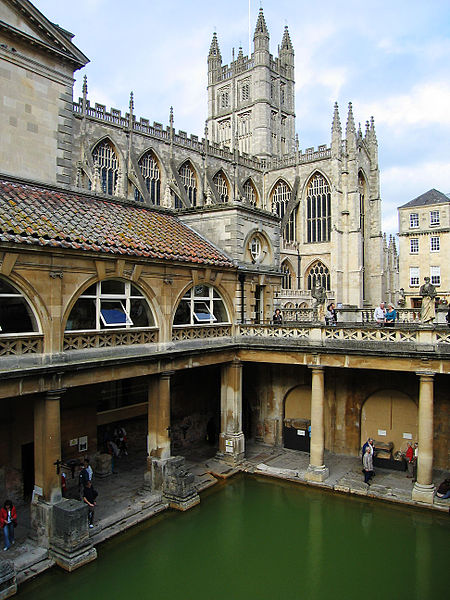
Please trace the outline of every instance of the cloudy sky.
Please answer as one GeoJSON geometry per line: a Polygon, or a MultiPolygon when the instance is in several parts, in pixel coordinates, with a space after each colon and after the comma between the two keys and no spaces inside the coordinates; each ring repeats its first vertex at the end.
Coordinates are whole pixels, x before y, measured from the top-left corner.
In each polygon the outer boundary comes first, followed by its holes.
{"type": "MultiPolygon", "coordinates": [[[[391,234],[397,231],[397,207],[434,187],[444,193],[450,193],[450,4],[447,0],[352,0],[311,2],[302,0],[250,0],[252,34],[261,3],[271,37],[271,51],[276,55],[284,27],[288,24],[295,51],[296,79],[296,123],[302,149],[330,142],[330,130],[334,102],[338,101],[343,127],[346,121],[348,101],[353,103],[355,119],[363,125],[373,114],[378,138],[384,230],[391,234]]],[[[82,75],[87,74],[90,100],[127,111],[130,90],[134,91],[136,116],[167,124],[169,108],[173,104],[176,128],[202,136],[207,113],[206,96],[206,60],[213,31],[217,31],[224,64],[230,62],[233,48],[241,45],[247,55],[249,44],[249,0],[133,0],[128,4],[118,0],[34,0],[35,4],[49,19],[75,34],[74,42],[92,62],[76,76],[75,97],[80,96],[82,75]]]]}

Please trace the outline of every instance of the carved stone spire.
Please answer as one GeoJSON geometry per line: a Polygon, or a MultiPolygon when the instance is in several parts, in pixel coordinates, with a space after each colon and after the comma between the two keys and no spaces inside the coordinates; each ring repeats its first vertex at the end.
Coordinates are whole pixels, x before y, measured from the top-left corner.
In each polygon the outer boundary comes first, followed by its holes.
{"type": "Polygon", "coordinates": [[[215,33],[214,31],[209,53],[209,58],[216,58],[220,59],[220,63],[222,60],[216,32],[215,33]]]}
{"type": "Polygon", "coordinates": [[[350,101],[348,107],[348,115],[346,127],[346,136],[348,137],[350,133],[355,133],[355,124],[352,107],[352,103],[350,101]]]}
{"type": "Polygon", "coordinates": [[[259,10],[259,12],[255,29],[254,36],[258,35],[259,34],[264,34],[269,35],[267,26],[265,20],[262,7],[259,10]]]}
{"type": "Polygon", "coordinates": [[[264,17],[263,10],[264,9],[260,8],[255,29],[254,36],[254,51],[269,51],[269,34],[266,23],[264,17]]]}
{"type": "Polygon", "coordinates": [[[293,46],[290,37],[289,32],[287,24],[284,29],[284,31],[281,46],[281,50],[294,52],[293,51],[293,46]]]}
{"type": "Polygon", "coordinates": [[[338,133],[340,137],[342,133],[342,129],[340,119],[338,103],[336,101],[334,105],[334,110],[332,126],[332,136],[338,133]]]}

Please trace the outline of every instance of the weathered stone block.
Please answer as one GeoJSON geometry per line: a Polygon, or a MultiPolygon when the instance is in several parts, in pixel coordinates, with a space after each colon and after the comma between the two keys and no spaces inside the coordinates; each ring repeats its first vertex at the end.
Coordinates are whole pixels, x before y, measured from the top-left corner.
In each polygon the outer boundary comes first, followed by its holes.
{"type": "Polygon", "coordinates": [[[2,559],[0,562],[0,600],[3,600],[12,596],[17,593],[17,587],[15,571],[14,564],[12,561],[2,559]]]}
{"type": "Polygon", "coordinates": [[[65,499],[54,505],[52,511],[52,527],[50,543],[50,554],[57,564],[68,571],[72,571],[81,566],[93,560],[97,557],[97,553],[90,540],[88,526],[87,506],[79,501],[71,499],[69,500],[65,499]]]}
{"type": "Polygon", "coordinates": [[[112,474],[112,459],[111,455],[107,454],[99,454],[95,460],[95,476],[99,478],[104,478],[112,474]]]}

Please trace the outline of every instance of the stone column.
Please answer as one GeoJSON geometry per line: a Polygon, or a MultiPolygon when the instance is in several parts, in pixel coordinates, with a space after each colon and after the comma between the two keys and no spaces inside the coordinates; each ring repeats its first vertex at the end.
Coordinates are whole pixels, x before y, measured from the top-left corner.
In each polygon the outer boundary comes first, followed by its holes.
{"type": "Polygon", "coordinates": [[[221,459],[234,465],[239,463],[243,460],[245,451],[245,440],[242,428],[242,363],[236,359],[222,366],[221,375],[221,431],[219,439],[219,455],[221,459]]]}
{"type": "Polygon", "coordinates": [[[35,536],[40,544],[47,545],[49,540],[51,526],[52,506],[62,500],[61,486],[61,476],[57,467],[61,458],[60,407],[60,400],[65,390],[59,389],[49,391],[43,396],[36,398],[34,406],[34,448],[35,456],[34,460],[35,482],[31,514],[32,528],[35,536]]]}
{"type": "Polygon", "coordinates": [[[147,470],[144,476],[145,482],[144,487],[152,491],[158,491],[162,489],[163,479],[163,467],[160,463],[170,457],[170,382],[173,371],[168,371],[160,374],[149,377],[148,384],[148,409],[147,470]]]}
{"type": "Polygon", "coordinates": [[[324,464],[324,368],[321,366],[311,366],[312,372],[311,407],[311,433],[310,456],[310,463],[304,478],[311,481],[323,481],[329,477],[329,470],[324,464]]]}
{"type": "Polygon", "coordinates": [[[419,390],[418,455],[417,474],[417,480],[414,485],[412,493],[412,499],[418,501],[429,503],[433,503],[434,487],[432,479],[433,461],[433,438],[434,434],[433,421],[433,386],[434,374],[429,372],[419,372],[416,374],[420,377],[419,390]]]}

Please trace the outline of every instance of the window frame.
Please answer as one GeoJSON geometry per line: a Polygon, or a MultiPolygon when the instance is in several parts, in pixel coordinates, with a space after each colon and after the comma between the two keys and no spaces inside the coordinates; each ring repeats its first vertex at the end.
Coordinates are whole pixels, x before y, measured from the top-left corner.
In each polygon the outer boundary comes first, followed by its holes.
{"type": "Polygon", "coordinates": [[[419,252],[419,239],[417,238],[410,238],[410,248],[409,250],[410,254],[418,254],[419,252]]]}
{"type": "Polygon", "coordinates": [[[440,236],[431,236],[430,239],[430,252],[435,253],[440,252],[440,236]]]}
{"type": "Polygon", "coordinates": [[[175,310],[173,320],[173,327],[200,326],[218,324],[222,325],[231,323],[230,318],[225,301],[215,287],[205,284],[197,284],[190,287],[181,298],[175,310]],[[189,314],[189,322],[181,323],[175,323],[178,311],[181,309],[183,302],[189,314]],[[208,320],[204,319],[199,319],[197,315],[200,312],[195,308],[200,304],[204,304],[206,308],[205,314],[208,312],[210,316],[208,320]],[[215,305],[222,307],[226,317],[227,321],[219,321],[215,315],[215,305]],[[201,288],[208,289],[207,295],[196,292],[201,288]]]}
{"type": "Polygon", "coordinates": [[[441,277],[440,266],[430,266],[430,283],[436,286],[440,286],[441,284],[441,277]]]}
{"type": "Polygon", "coordinates": [[[420,283],[420,268],[418,267],[409,267],[409,286],[412,287],[419,287],[420,283]],[[413,281],[414,278],[414,283],[413,281]]]}
{"type": "Polygon", "coordinates": [[[417,213],[410,213],[409,216],[409,227],[410,229],[414,229],[419,228],[420,224],[419,219],[419,214],[417,213]]]}
{"type": "Polygon", "coordinates": [[[440,225],[440,211],[438,210],[431,210],[429,214],[430,220],[429,225],[430,223],[430,227],[436,227],[440,225]]]}

